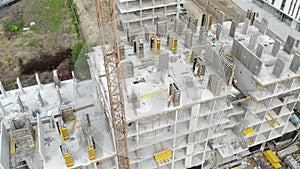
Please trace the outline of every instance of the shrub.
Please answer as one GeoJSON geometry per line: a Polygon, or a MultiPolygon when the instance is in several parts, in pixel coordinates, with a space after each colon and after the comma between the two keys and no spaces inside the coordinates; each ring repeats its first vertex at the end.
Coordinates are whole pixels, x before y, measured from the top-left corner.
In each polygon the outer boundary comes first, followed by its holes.
{"type": "Polygon", "coordinates": [[[82,50],[85,45],[85,42],[79,42],[75,44],[73,49],[72,52],[72,59],[73,63],[75,63],[78,57],[81,53],[84,53],[85,54],[84,50],[83,52],[82,50]]]}
{"type": "Polygon", "coordinates": [[[22,23],[20,22],[16,22],[16,23],[9,21],[10,22],[6,23],[7,28],[11,31],[13,32],[17,32],[21,29],[22,25],[22,23]]]}
{"type": "Polygon", "coordinates": [[[18,58],[18,66],[22,66],[23,65],[23,61],[22,58],[18,58]]]}

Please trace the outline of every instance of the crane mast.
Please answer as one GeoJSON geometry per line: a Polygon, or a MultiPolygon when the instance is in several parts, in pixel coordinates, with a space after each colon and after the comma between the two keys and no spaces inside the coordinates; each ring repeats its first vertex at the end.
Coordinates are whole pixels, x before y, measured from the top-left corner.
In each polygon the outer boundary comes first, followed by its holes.
{"type": "Polygon", "coordinates": [[[130,166],[128,148],[126,118],[125,114],[124,101],[121,76],[120,67],[120,59],[118,43],[117,27],[114,0],[95,0],[97,15],[98,24],[100,31],[102,43],[102,48],[108,89],[112,122],[113,127],[116,146],[118,163],[118,169],[130,169],[130,166]]]}

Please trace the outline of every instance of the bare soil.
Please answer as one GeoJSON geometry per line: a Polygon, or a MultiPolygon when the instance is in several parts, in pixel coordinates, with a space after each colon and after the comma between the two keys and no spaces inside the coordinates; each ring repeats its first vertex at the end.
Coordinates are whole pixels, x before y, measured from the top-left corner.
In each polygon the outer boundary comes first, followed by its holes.
{"type": "MultiPolygon", "coordinates": [[[[68,0],[22,0],[12,6],[0,11],[0,79],[7,90],[15,88],[15,79],[19,76],[24,86],[29,86],[35,84],[34,72],[38,72],[43,83],[46,83],[52,81],[52,70],[59,68],[61,63],[65,66],[61,71],[70,73],[72,69],[72,63],[70,62],[71,50],[75,43],[78,42],[78,36],[73,25],[71,17],[72,14],[69,8],[68,0]],[[15,33],[7,28],[7,22],[22,22],[22,28],[15,33]],[[22,29],[29,27],[31,22],[36,22],[29,30],[25,31],[22,29]]],[[[62,75],[62,77],[70,77],[67,75],[62,75]]]]}

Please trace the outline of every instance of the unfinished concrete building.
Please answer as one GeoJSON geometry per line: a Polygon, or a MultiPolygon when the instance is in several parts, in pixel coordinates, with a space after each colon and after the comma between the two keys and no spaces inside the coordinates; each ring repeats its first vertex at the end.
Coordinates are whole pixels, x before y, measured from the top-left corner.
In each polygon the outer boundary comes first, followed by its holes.
{"type": "MultiPolygon", "coordinates": [[[[273,140],[277,142],[292,139],[299,126],[289,122],[294,108],[300,109],[299,97],[300,83],[300,58],[296,51],[295,39],[290,36],[284,45],[279,41],[271,38],[265,34],[268,24],[266,19],[259,28],[252,26],[247,18],[242,24],[238,16],[231,22],[224,22],[224,14],[221,13],[217,24],[211,25],[210,16],[204,14],[200,28],[189,20],[186,31],[176,33],[175,26],[169,34],[149,38],[149,32],[128,42],[122,42],[120,51],[122,76],[127,126],[129,158],[132,169],[180,169],[201,166],[205,168],[225,168],[239,164],[241,159],[255,151],[264,149],[266,142],[273,140]]],[[[38,85],[23,88],[21,82],[17,79],[18,90],[5,91],[1,84],[0,107],[2,121],[1,126],[1,145],[0,168],[16,168],[24,165],[31,169],[46,168],[85,168],[94,169],[107,168],[112,169],[117,168],[116,152],[110,113],[102,52],[102,47],[95,47],[88,60],[92,79],[79,82],[75,78],[65,81],[60,81],[55,70],[53,77],[55,83],[41,84],[37,74],[36,79],[38,85]]]]}
{"type": "Polygon", "coordinates": [[[133,29],[144,27],[145,24],[150,25],[154,25],[157,21],[166,19],[166,17],[175,19],[175,16],[179,17],[178,16],[180,12],[181,12],[180,7],[184,2],[185,4],[185,0],[130,0],[118,0],[117,3],[117,9],[119,13],[118,19],[120,19],[120,21],[124,30],[128,28],[133,29]]]}

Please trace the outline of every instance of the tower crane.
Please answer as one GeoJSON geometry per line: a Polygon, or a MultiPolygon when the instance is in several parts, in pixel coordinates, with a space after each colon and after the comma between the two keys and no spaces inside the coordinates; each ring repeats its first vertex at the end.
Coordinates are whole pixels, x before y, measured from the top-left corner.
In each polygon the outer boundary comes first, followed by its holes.
{"type": "Polygon", "coordinates": [[[120,66],[120,55],[118,43],[117,27],[115,7],[114,0],[95,0],[95,5],[96,7],[98,24],[100,31],[100,37],[102,41],[102,49],[106,74],[110,105],[110,109],[114,134],[117,153],[118,167],[120,169],[130,169],[127,134],[126,118],[125,114],[124,101],[121,77],[120,66]]]}

